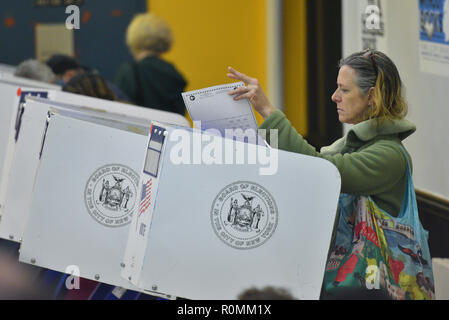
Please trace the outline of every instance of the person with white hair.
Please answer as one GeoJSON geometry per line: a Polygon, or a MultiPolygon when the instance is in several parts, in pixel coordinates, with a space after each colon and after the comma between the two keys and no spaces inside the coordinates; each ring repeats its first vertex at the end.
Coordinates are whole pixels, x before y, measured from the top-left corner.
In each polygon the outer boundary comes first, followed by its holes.
{"type": "Polygon", "coordinates": [[[174,65],[161,58],[161,55],[169,51],[173,41],[171,30],[166,21],[159,17],[149,13],[143,13],[135,16],[127,28],[126,39],[127,46],[132,54],[135,62],[123,64],[117,74],[115,81],[116,85],[132,100],[134,104],[150,108],[173,112],[185,116],[185,107],[181,94],[188,83],[174,65]]]}
{"type": "Polygon", "coordinates": [[[55,75],[49,66],[35,59],[28,59],[19,64],[14,74],[15,76],[39,81],[49,83],[53,83],[56,79],[55,75]]]}

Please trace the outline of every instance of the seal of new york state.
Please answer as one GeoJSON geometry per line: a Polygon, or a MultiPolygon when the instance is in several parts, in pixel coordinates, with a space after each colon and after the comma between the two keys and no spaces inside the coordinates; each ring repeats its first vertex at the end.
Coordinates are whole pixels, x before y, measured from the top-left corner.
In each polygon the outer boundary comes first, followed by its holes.
{"type": "Polygon", "coordinates": [[[211,222],[215,233],[221,241],[230,246],[237,249],[252,249],[260,246],[267,242],[275,232],[278,222],[278,210],[275,200],[265,188],[258,184],[246,181],[238,181],[223,188],[216,197],[212,205],[211,214],[211,222]]]}
{"type": "Polygon", "coordinates": [[[136,199],[139,176],[134,170],[126,166],[118,164],[106,165],[98,169],[92,174],[87,182],[85,189],[84,196],[85,203],[88,213],[99,223],[109,227],[121,227],[131,222],[133,213],[137,203],[136,199]]]}

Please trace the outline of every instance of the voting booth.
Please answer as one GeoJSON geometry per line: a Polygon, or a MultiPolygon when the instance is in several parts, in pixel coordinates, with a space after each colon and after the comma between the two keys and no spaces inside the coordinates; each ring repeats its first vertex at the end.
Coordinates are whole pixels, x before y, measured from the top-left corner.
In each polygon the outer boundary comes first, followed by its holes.
{"type": "Polygon", "coordinates": [[[299,299],[318,299],[320,292],[337,206],[340,187],[340,176],[338,170],[328,161],[231,140],[216,136],[208,136],[194,129],[186,130],[153,123],[140,176],[140,208],[138,214],[133,215],[123,265],[122,277],[141,289],[193,299],[236,299],[239,293],[253,286],[260,287],[269,286],[284,287],[299,299]],[[271,161],[247,161],[243,164],[226,164],[220,157],[226,158],[225,151],[237,153],[240,149],[249,155],[257,150],[258,157],[272,153],[271,161]],[[198,153],[202,154],[201,163],[194,164],[193,160],[198,153]],[[269,165],[273,170],[267,174],[261,174],[269,165]]]}
{"type": "Polygon", "coordinates": [[[126,130],[116,122],[103,119],[100,125],[94,118],[90,122],[67,115],[50,113],[46,130],[28,219],[21,245],[19,260],[23,262],[65,273],[76,268],[79,272],[78,276],[127,289],[139,290],[120,277],[121,264],[128,234],[128,227],[135,209],[139,202],[138,188],[141,160],[144,155],[147,136],[126,130]]]}
{"type": "Polygon", "coordinates": [[[340,177],[336,168],[328,161],[207,135],[196,130],[153,123],[149,137],[114,127],[113,122],[109,126],[54,113],[49,118],[28,221],[20,250],[20,261],[62,272],[71,266],[77,266],[82,277],[134,290],[168,297],[178,296],[190,299],[235,299],[240,292],[249,287],[269,285],[285,287],[300,299],[318,299],[335,215],[340,185],[340,177]],[[202,154],[202,161],[206,161],[211,142],[215,147],[214,155],[218,155],[218,144],[236,152],[251,152],[259,148],[260,155],[274,152],[273,163],[264,162],[262,167],[273,166],[275,173],[262,176],[260,163],[220,164],[217,157],[210,163],[189,164],[185,155],[202,154]]]}
{"type": "Polygon", "coordinates": [[[10,123],[10,137],[8,155],[8,161],[5,167],[5,174],[2,180],[3,192],[1,199],[2,206],[1,208],[2,220],[0,224],[0,237],[9,240],[20,242],[29,212],[29,207],[33,190],[34,180],[39,161],[40,149],[47,120],[48,111],[52,108],[54,109],[70,111],[72,116],[80,118],[95,118],[97,122],[114,122],[116,127],[120,125],[125,129],[147,135],[150,121],[154,119],[165,122],[189,127],[189,122],[183,117],[177,114],[162,111],[143,108],[121,103],[78,95],[64,92],[46,91],[44,96],[48,98],[28,97],[25,107],[21,106],[19,126],[10,123]],[[61,101],[71,101],[71,104],[60,102],[61,101]]]}
{"type": "Polygon", "coordinates": [[[21,106],[24,102],[25,96],[30,95],[36,95],[44,97],[48,97],[50,89],[55,92],[61,87],[41,82],[17,77],[8,74],[0,73],[0,215],[2,210],[3,201],[7,185],[7,177],[12,159],[12,150],[18,125],[20,120],[21,106]]]}
{"type": "Polygon", "coordinates": [[[188,128],[189,122],[180,115],[46,89],[35,95],[29,94],[15,93],[8,131],[8,158],[7,183],[2,197],[0,237],[21,243],[19,261],[68,274],[77,269],[77,276],[122,288],[171,299],[178,297],[190,299],[235,299],[245,288],[269,286],[284,287],[299,299],[318,299],[334,222],[340,188],[340,177],[337,169],[327,161],[222,137],[219,133],[188,128]]]}

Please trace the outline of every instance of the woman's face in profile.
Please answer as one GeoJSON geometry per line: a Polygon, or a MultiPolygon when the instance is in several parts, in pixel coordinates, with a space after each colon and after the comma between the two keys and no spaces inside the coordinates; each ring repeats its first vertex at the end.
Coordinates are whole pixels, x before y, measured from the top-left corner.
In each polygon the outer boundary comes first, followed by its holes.
{"type": "Polygon", "coordinates": [[[367,115],[369,99],[369,94],[364,95],[356,82],[356,72],[350,67],[345,65],[340,68],[337,80],[337,88],[332,96],[332,100],[337,104],[337,110],[340,122],[348,124],[356,124],[367,119],[367,115]]]}

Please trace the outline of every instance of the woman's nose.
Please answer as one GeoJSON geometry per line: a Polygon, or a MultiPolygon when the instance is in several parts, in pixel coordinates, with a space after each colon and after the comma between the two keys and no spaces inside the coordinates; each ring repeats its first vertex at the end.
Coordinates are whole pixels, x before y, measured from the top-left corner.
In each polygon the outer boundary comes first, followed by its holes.
{"type": "Polygon", "coordinates": [[[331,98],[333,102],[337,103],[339,100],[338,89],[336,89],[331,98]]]}

